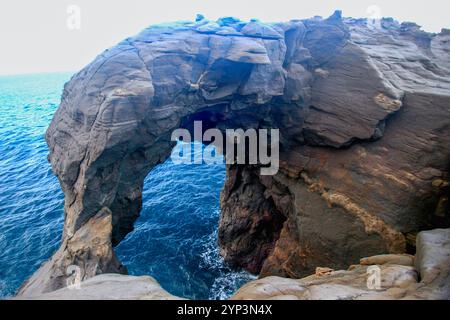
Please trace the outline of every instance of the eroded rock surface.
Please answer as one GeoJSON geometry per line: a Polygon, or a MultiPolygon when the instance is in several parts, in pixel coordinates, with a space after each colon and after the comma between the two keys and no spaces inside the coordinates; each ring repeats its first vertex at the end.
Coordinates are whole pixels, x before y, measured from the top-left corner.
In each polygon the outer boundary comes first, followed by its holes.
{"type": "Polygon", "coordinates": [[[106,274],[98,275],[81,282],[78,286],[66,287],[47,293],[34,296],[23,295],[15,299],[44,300],[180,300],[181,298],[171,295],[160,286],[154,278],[147,276],[139,276],[141,277],[117,274],[106,274]]]}
{"type": "Polygon", "coordinates": [[[249,282],[240,289],[231,299],[240,300],[288,299],[299,300],[351,300],[438,299],[450,299],[450,229],[438,229],[419,233],[417,243],[417,253],[415,257],[403,255],[382,255],[361,259],[361,264],[351,266],[348,270],[332,271],[325,274],[319,273],[300,279],[291,279],[272,276],[249,282]],[[369,269],[374,267],[378,268],[378,275],[380,279],[378,288],[370,277],[376,274],[369,269]]]}
{"type": "MultiPolygon", "coordinates": [[[[230,299],[237,300],[269,300],[273,299],[292,300],[352,300],[437,299],[450,299],[450,229],[438,229],[419,233],[417,240],[417,252],[416,256],[404,254],[387,254],[364,258],[360,260],[360,264],[351,266],[348,270],[335,271],[331,268],[323,267],[316,268],[315,274],[301,279],[294,279],[271,276],[249,282],[239,289],[230,299]],[[379,284],[368,277],[379,276],[379,284]]],[[[181,299],[164,291],[153,278],[146,276],[139,277],[115,274],[105,274],[92,277],[80,283],[79,287],[63,288],[49,293],[17,297],[21,299],[66,299],[70,300],[83,299],[105,300],[120,299],[130,299],[141,300],[145,299],[160,300],[181,299]]]]}
{"type": "Polygon", "coordinates": [[[169,138],[173,130],[182,127],[190,128],[194,120],[203,120],[204,128],[279,128],[281,137],[281,168],[276,176],[259,176],[257,166],[228,166],[226,183],[221,198],[222,214],[219,232],[220,250],[227,261],[262,275],[297,277],[312,273],[318,265],[344,269],[365,256],[388,253],[403,253],[413,245],[416,233],[425,228],[449,225],[450,107],[449,33],[427,34],[413,24],[399,24],[390,19],[383,19],[381,28],[373,28],[363,20],[345,19],[337,12],[328,19],[315,18],[268,25],[256,21],[244,22],[230,18],[153,26],[107,50],[72,78],[65,86],[61,103],[46,134],[50,152],[49,159],[65,194],[65,224],[61,248],[20,288],[19,295],[37,294],[62,288],[66,282],[68,265],[80,266],[83,280],[104,273],[127,273],[115,256],[113,249],[132,229],[141,209],[144,178],[154,166],[167,158],[173,145],[169,138]]]}

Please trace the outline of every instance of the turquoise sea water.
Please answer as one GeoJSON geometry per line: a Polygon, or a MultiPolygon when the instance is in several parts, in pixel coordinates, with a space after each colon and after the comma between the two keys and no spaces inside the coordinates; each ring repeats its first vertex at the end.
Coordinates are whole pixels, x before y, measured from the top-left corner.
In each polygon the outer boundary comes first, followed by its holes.
{"type": "MultiPolygon", "coordinates": [[[[64,83],[70,79],[70,73],[0,76],[0,298],[12,295],[24,280],[30,276],[59,246],[63,222],[63,196],[56,177],[52,173],[47,158],[48,151],[44,138],[45,131],[58,105],[64,83]]],[[[133,231],[116,247],[116,252],[131,274],[138,275],[148,274],[156,278],[165,289],[174,294],[188,298],[207,299],[226,298],[242,284],[252,278],[247,272],[230,270],[219,256],[217,246],[217,227],[219,216],[219,195],[224,181],[225,169],[223,165],[175,165],[169,160],[153,170],[146,179],[143,197],[143,209],[133,231]]]]}

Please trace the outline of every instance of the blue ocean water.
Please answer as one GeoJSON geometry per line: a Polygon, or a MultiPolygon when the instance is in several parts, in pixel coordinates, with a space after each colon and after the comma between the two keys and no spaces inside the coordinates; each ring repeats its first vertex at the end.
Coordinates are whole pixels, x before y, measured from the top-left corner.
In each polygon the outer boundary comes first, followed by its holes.
{"type": "MultiPolygon", "coordinates": [[[[30,276],[59,246],[63,223],[63,196],[56,177],[52,173],[46,157],[48,152],[44,137],[44,133],[58,105],[64,83],[70,79],[70,73],[0,76],[0,298],[12,295],[24,280],[30,276]]],[[[223,165],[175,165],[169,160],[153,169],[144,182],[143,209],[133,231],[116,248],[117,255],[128,268],[130,275],[152,275],[169,292],[186,298],[207,299],[222,299],[228,297],[241,285],[254,277],[245,272],[230,269],[218,254],[217,241],[217,228],[219,216],[219,195],[224,181],[225,169],[223,165]]]]}
{"type": "Polygon", "coordinates": [[[119,258],[128,268],[131,274],[148,274],[154,276],[165,289],[176,295],[196,299],[224,299],[233,293],[239,286],[251,279],[249,273],[233,271],[225,264],[219,254],[217,242],[217,227],[220,213],[219,206],[220,191],[225,179],[225,164],[210,165],[174,164],[169,160],[153,169],[144,182],[143,205],[141,216],[135,224],[135,230],[120,243],[116,250],[119,258]]]}

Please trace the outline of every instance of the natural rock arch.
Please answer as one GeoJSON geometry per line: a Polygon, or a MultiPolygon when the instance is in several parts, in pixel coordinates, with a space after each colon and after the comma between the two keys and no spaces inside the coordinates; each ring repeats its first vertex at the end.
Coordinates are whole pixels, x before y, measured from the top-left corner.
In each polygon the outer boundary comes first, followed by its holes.
{"type": "Polygon", "coordinates": [[[431,183],[438,178],[444,181],[448,178],[449,132],[449,71],[444,63],[445,43],[438,37],[449,37],[447,32],[435,36],[424,33],[413,25],[399,25],[388,19],[382,21],[383,30],[369,29],[363,20],[344,19],[337,12],[328,19],[313,19],[268,25],[253,21],[247,23],[228,18],[214,22],[204,21],[154,26],[104,52],[66,84],[61,103],[46,134],[50,152],[49,159],[65,194],[65,222],[61,248],[22,287],[19,294],[30,295],[53,290],[66,285],[67,265],[78,265],[85,279],[101,273],[125,273],[125,269],[114,255],[113,249],[133,227],[141,209],[143,180],[154,166],[167,158],[173,145],[169,139],[173,130],[190,124],[195,118],[200,117],[217,128],[280,128],[282,171],[274,177],[260,178],[250,166],[230,166],[221,199],[223,211],[219,234],[222,253],[227,260],[255,272],[296,277],[321,264],[343,266],[360,257],[387,251],[403,252],[406,245],[405,235],[416,231],[430,223],[429,216],[417,199],[417,193],[430,198],[429,207],[435,206],[438,200],[431,183]],[[391,39],[395,38],[399,49],[394,53],[390,51],[391,39]],[[396,65],[399,56],[410,65],[396,65]],[[430,147],[435,153],[429,156],[430,147]]]}

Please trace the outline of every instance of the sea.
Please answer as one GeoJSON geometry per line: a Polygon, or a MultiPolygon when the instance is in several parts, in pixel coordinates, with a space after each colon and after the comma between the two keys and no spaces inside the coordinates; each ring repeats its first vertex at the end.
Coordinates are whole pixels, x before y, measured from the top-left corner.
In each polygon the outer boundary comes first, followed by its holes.
{"type": "MultiPolygon", "coordinates": [[[[0,299],[11,297],[25,280],[33,274],[59,247],[63,229],[63,194],[47,160],[48,150],[44,137],[47,128],[59,104],[64,84],[71,78],[72,73],[46,73],[26,75],[0,76],[0,299]]],[[[175,295],[191,299],[226,299],[243,284],[256,277],[244,271],[233,269],[225,263],[219,253],[217,241],[217,231],[220,214],[219,199],[225,176],[225,164],[174,164],[169,158],[166,162],[155,167],[145,179],[143,197],[143,208],[133,230],[114,250],[131,275],[149,275],[155,278],[164,289],[175,295]]]]}

